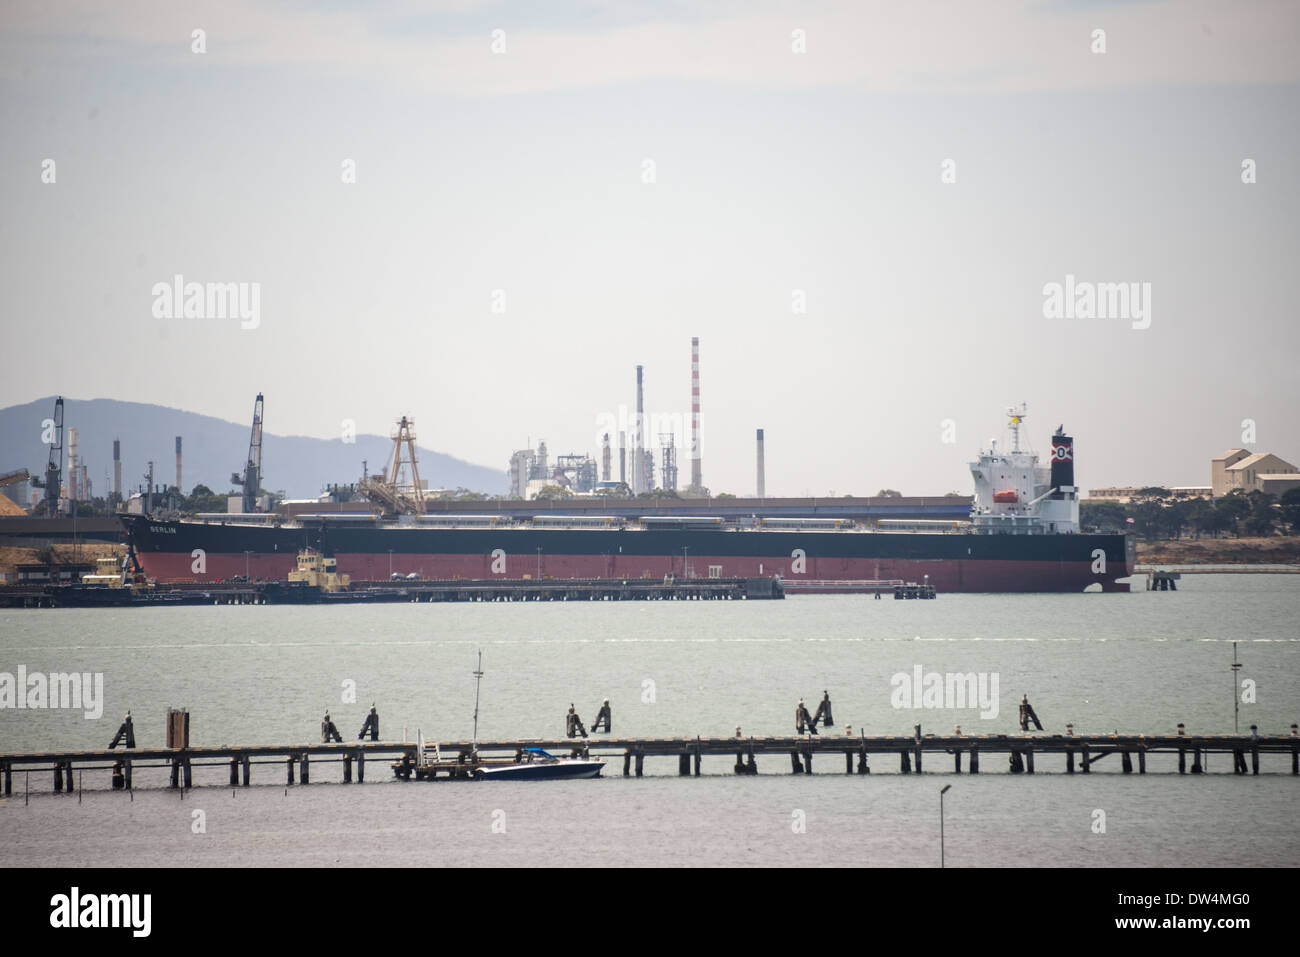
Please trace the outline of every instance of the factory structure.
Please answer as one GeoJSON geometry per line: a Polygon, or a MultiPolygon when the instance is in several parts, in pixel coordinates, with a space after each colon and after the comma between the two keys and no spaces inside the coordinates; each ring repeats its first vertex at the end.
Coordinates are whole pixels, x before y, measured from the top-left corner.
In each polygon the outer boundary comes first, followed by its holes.
{"type": "MultiPolygon", "coordinates": [[[[548,486],[560,489],[565,496],[640,496],[649,493],[675,493],[687,498],[708,498],[709,490],[703,485],[701,431],[700,366],[699,337],[691,338],[689,445],[690,483],[680,487],[678,432],[672,431],[652,431],[656,421],[645,412],[645,366],[635,365],[634,413],[627,429],[617,429],[617,473],[614,467],[614,434],[605,431],[600,438],[600,464],[588,454],[569,453],[550,460],[545,442],[512,453],[507,471],[510,499],[535,500],[548,486]]],[[[760,489],[763,486],[760,429],[760,489]]]]}

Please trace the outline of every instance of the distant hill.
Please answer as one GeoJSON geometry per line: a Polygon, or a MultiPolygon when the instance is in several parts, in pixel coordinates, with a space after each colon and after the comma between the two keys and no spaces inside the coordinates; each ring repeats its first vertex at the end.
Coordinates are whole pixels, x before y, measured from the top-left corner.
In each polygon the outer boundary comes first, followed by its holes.
{"type": "MultiPolygon", "coordinates": [[[[188,495],[198,483],[223,494],[231,489],[231,472],[241,471],[247,455],[251,422],[239,423],[156,405],[104,399],[84,400],[65,398],[65,426],[78,429],[78,452],[87,467],[94,495],[104,497],[111,489],[113,439],[120,439],[124,490],[133,490],[143,483],[148,461],[153,460],[156,484],[171,485],[175,482],[174,438],[183,437],[183,491],[188,495]]],[[[374,472],[380,469],[392,451],[392,439],[376,435],[357,435],[355,443],[298,436],[284,436],[266,432],[263,438],[263,488],[284,491],[289,498],[315,498],[327,484],[347,484],[359,480],[364,459],[374,472]]],[[[25,467],[35,475],[43,473],[50,452],[41,439],[41,421],[52,416],[55,397],[51,396],[0,410],[0,473],[25,467]]],[[[505,494],[507,487],[505,471],[471,464],[440,452],[419,447],[418,460],[421,476],[431,488],[465,488],[490,494],[505,494]]]]}

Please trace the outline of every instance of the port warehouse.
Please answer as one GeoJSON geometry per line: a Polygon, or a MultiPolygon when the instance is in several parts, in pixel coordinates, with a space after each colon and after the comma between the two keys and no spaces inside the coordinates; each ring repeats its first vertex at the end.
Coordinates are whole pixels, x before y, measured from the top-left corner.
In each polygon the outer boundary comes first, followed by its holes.
{"type": "MultiPolygon", "coordinates": [[[[471,501],[429,501],[426,515],[467,518],[471,523],[480,516],[495,515],[511,521],[526,522],[537,516],[613,517],[631,521],[644,516],[697,515],[740,521],[755,518],[808,518],[841,519],[867,524],[880,520],[969,520],[970,496],[936,497],[872,497],[752,499],[629,499],[595,498],[584,501],[517,501],[502,499],[471,501]]],[[[0,517],[0,545],[27,546],[80,542],[123,543],[126,537],[121,523],[113,518],[62,519],[0,517]]],[[[288,520],[300,515],[378,513],[379,507],[371,503],[293,502],[281,506],[272,514],[288,520]]]]}

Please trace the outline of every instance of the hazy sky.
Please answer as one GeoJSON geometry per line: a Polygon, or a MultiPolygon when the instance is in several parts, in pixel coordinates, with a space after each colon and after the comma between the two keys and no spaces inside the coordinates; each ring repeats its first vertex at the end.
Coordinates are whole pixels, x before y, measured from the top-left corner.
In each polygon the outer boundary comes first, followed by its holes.
{"type": "Polygon", "coordinates": [[[0,284],[4,330],[0,406],[54,393],[152,402],[245,422],[257,391],[265,392],[268,432],[336,437],[347,419],[361,432],[386,432],[399,414],[414,415],[424,445],[503,470],[512,450],[545,438],[552,453],[598,452],[598,425],[633,405],[635,364],[645,365],[647,411],[668,421],[689,419],[689,337],[701,337],[704,480],[715,491],[754,491],[754,428],[766,429],[768,494],[971,491],[965,463],[1001,427],[1008,404],[1030,403],[1029,436],[1041,452],[1058,422],[1075,434],[1079,484],[1209,484],[1209,457],[1240,444],[1300,461],[1296,264],[1300,261],[1300,5],[1294,2],[716,3],[287,2],[13,3],[0,7],[0,284]],[[157,318],[155,285],[185,282],[260,284],[257,328],[231,318],[157,318]],[[1149,282],[1147,318],[1045,318],[1045,285],[1149,282]]]}

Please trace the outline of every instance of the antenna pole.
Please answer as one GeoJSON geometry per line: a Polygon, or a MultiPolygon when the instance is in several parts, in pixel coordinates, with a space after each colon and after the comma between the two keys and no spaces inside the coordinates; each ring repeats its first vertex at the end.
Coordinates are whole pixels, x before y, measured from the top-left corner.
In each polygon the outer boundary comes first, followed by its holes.
{"type": "Polygon", "coordinates": [[[1233,641],[1234,659],[1232,666],[1233,677],[1234,717],[1234,734],[1239,733],[1239,687],[1238,676],[1241,666],[1237,658],[1237,641],[1233,641]]]}
{"type": "Polygon", "coordinates": [[[473,674],[476,679],[476,697],[473,721],[473,751],[477,754],[477,727],[479,707],[479,691],[483,674],[481,662],[482,655],[479,649],[478,656],[478,668],[473,674]]]}

